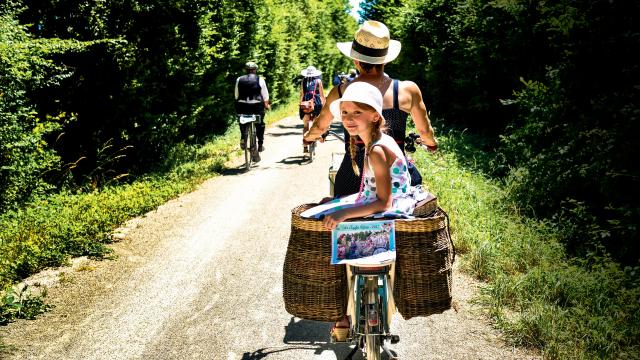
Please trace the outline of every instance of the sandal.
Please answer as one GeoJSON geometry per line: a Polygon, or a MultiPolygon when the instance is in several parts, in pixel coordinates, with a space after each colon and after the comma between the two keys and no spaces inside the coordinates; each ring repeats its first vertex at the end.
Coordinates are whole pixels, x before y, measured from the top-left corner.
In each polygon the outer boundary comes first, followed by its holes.
{"type": "Polygon", "coordinates": [[[349,326],[338,326],[334,324],[330,331],[331,341],[335,343],[338,342],[346,342],[349,334],[349,330],[350,330],[349,326]]]}

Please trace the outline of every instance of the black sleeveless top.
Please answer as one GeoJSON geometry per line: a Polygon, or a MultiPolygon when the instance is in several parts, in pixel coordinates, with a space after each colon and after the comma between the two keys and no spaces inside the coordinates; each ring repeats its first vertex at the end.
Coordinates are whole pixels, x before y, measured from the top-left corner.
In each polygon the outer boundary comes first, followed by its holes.
{"type": "Polygon", "coordinates": [[[241,76],[238,80],[238,94],[239,92],[238,100],[248,100],[246,99],[254,100],[263,101],[261,93],[261,87],[259,81],[259,77],[255,74],[249,74],[241,76]]]}
{"type": "MultiPolygon", "coordinates": [[[[408,114],[399,109],[398,92],[399,81],[393,78],[393,108],[389,109],[383,109],[382,114],[385,119],[386,133],[395,139],[404,154],[404,142],[406,131],[406,123],[408,114]]],[[[339,197],[356,193],[359,191],[360,181],[360,177],[356,176],[351,165],[351,158],[349,148],[349,133],[342,127],[345,140],[345,155],[340,167],[336,175],[334,190],[334,196],[339,197]]],[[[357,145],[356,158],[356,162],[361,174],[362,172],[364,157],[364,143],[357,145]]],[[[339,86],[338,87],[339,97],[343,97],[339,86]]]]}

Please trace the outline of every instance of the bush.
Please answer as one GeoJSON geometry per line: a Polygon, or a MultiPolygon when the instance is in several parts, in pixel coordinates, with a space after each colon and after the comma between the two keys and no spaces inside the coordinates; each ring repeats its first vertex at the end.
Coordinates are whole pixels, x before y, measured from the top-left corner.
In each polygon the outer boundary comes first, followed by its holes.
{"type": "Polygon", "coordinates": [[[14,208],[34,194],[41,194],[53,187],[48,181],[48,172],[58,169],[60,164],[59,156],[49,146],[45,140],[46,135],[60,130],[63,124],[74,119],[72,114],[61,113],[42,115],[30,99],[40,90],[57,86],[72,73],[69,69],[50,60],[58,54],[77,53],[84,51],[87,45],[76,41],[46,40],[37,40],[28,35],[26,27],[19,25],[11,12],[0,13],[0,90],[0,147],[0,213],[8,209],[14,208]]]}

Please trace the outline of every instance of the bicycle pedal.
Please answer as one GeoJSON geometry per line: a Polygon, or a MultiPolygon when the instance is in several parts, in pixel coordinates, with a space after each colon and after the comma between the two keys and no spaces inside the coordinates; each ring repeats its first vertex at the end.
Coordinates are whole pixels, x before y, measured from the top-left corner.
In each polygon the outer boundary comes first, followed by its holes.
{"type": "Polygon", "coordinates": [[[391,335],[390,340],[391,344],[395,344],[399,343],[400,339],[401,338],[397,335],[391,335]]]}

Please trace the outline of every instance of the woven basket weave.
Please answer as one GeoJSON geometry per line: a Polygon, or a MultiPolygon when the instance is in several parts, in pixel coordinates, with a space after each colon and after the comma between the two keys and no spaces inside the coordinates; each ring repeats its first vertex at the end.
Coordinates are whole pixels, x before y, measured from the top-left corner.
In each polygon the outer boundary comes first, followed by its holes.
{"type": "Polygon", "coordinates": [[[347,300],[347,287],[346,270],[344,265],[331,265],[331,232],[326,230],[318,220],[301,218],[299,214],[317,204],[305,204],[292,209],[291,232],[283,269],[283,294],[286,311],[294,316],[308,320],[327,321],[337,321],[343,318],[346,312],[347,300]]]}
{"type": "MultiPolygon", "coordinates": [[[[455,253],[448,231],[448,219],[434,199],[426,202],[416,214],[416,219],[395,221],[396,251],[396,275],[394,287],[394,299],[398,310],[405,319],[417,316],[428,316],[449,309],[451,304],[452,269],[455,253]],[[426,217],[419,214],[429,213],[426,217]]],[[[331,249],[331,232],[326,230],[320,220],[300,218],[300,213],[318,204],[305,204],[292,209],[291,231],[283,269],[283,294],[286,311],[295,316],[306,320],[329,321],[337,321],[343,318],[346,313],[347,300],[347,287],[346,270],[344,265],[330,265],[331,249]]]]}
{"type": "Polygon", "coordinates": [[[418,217],[427,217],[433,213],[438,209],[437,198],[433,194],[429,193],[428,194],[427,198],[417,203],[413,212],[412,215],[418,217]]]}
{"type": "Polygon", "coordinates": [[[452,267],[455,257],[455,250],[449,234],[447,214],[439,208],[427,217],[422,217],[410,220],[399,220],[395,221],[396,243],[396,275],[394,287],[394,298],[398,311],[406,319],[418,316],[427,316],[445,311],[450,308],[452,296],[452,267]]]}

